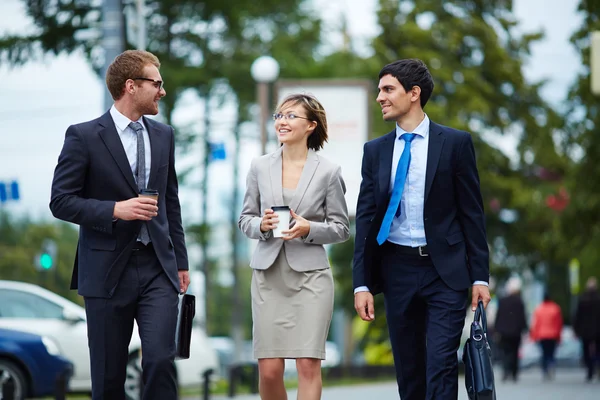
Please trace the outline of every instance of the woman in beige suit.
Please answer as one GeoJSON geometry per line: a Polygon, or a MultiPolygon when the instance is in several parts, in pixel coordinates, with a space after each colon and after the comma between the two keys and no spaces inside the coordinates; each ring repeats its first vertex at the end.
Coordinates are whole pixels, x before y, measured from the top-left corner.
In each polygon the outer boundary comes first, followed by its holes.
{"type": "Polygon", "coordinates": [[[275,127],[281,146],[275,152],[253,159],[247,179],[247,188],[239,224],[241,230],[247,237],[259,240],[250,265],[253,269],[251,293],[252,303],[254,355],[258,358],[260,379],[260,394],[262,400],[282,400],[287,398],[284,383],[284,359],[295,359],[298,372],[298,399],[305,400],[320,399],[322,386],[321,375],[321,362],[325,357],[325,344],[333,312],[334,286],[327,255],[323,245],[346,241],[349,236],[349,222],[345,195],[345,185],[341,175],[341,168],[317,154],[327,140],[327,124],[324,108],[313,96],[296,94],[284,99],[274,115],[275,127]],[[283,238],[274,237],[272,231],[280,223],[275,212],[271,209],[275,206],[290,206],[291,224],[285,229],[283,238]]]}

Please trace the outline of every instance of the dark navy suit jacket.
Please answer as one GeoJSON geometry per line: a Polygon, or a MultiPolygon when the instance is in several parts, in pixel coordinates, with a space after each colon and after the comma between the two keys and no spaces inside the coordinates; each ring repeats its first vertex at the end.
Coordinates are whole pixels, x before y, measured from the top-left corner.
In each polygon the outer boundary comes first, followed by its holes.
{"type": "MultiPolygon", "coordinates": [[[[486,238],[483,206],[473,144],[470,134],[430,122],[423,215],[426,239],[432,262],[443,281],[453,290],[462,290],[471,286],[475,280],[489,282],[489,252],[486,238]]],[[[386,135],[368,142],[364,146],[362,169],[362,179],[356,213],[356,238],[353,265],[353,287],[367,286],[374,295],[382,291],[380,256],[381,250],[376,240],[391,195],[390,184],[391,165],[396,134],[395,130],[386,135]]]]}
{"type": "MultiPolygon", "coordinates": [[[[70,126],[67,130],[62,151],[59,157],[52,185],[50,208],[54,217],[80,225],[79,238],[71,285],[82,296],[107,298],[112,296],[138,236],[142,222],[138,220],[130,221],[118,220],[113,223],[113,213],[115,202],[137,197],[137,186],[124,149],[111,116],[109,112],[92,121],[70,126]]],[[[148,187],[159,191],[158,215],[148,222],[149,233],[157,256],[166,274],[178,293],[179,289],[178,270],[188,270],[188,265],[178,192],[178,185],[174,163],[174,133],[172,127],[144,117],[144,122],[149,134],[151,149],[151,166],[148,187]]]]}

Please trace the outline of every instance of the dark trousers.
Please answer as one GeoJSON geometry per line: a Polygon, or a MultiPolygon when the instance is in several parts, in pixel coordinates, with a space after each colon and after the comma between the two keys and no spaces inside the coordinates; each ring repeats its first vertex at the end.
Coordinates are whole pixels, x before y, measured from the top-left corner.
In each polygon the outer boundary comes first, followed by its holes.
{"type": "Polygon", "coordinates": [[[548,375],[550,371],[550,368],[554,366],[555,362],[555,353],[557,342],[557,340],[551,339],[544,339],[539,342],[541,347],[542,353],[541,364],[542,370],[545,375],[548,375]]]}
{"type": "Polygon", "coordinates": [[[591,380],[595,374],[596,366],[600,364],[600,338],[595,339],[582,339],[582,350],[583,358],[587,371],[587,379],[591,380]]]}
{"type": "Polygon", "coordinates": [[[456,291],[448,287],[442,280],[428,257],[398,254],[395,246],[387,243],[382,246],[382,276],[384,283],[384,297],[388,327],[396,371],[399,394],[402,400],[452,400],[458,398],[458,363],[457,354],[466,313],[468,290],[456,291]]]}
{"type": "Polygon", "coordinates": [[[500,340],[500,346],[502,350],[502,357],[504,374],[503,375],[503,379],[513,378],[513,380],[517,380],[518,376],[519,368],[519,360],[518,355],[521,342],[521,337],[510,337],[502,336],[500,340]]]}
{"type": "Polygon", "coordinates": [[[131,338],[135,319],[138,325],[142,346],[142,362],[144,390],[143,400],[177,400],[176,370],[174,365],[175,347],[175,333],[178,304],[178,294],[164,272],[151,245],[145,249],[134,251],[122,275],[112,298],[85,298],[91,364],[92,400],[125,400],[124,388],[128,358],[128,348],[131,338]]]}

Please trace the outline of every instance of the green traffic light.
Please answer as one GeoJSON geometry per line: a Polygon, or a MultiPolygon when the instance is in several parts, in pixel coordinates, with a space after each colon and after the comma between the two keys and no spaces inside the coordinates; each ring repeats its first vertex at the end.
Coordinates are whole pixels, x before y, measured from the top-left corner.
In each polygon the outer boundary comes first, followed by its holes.
{"type": "Polygon", "coordinates": [[[51,256],[49,254],[45,253],[40,256],[40,266],[44,269],[51,269],[53,265],[53,260],[51,256]]]}

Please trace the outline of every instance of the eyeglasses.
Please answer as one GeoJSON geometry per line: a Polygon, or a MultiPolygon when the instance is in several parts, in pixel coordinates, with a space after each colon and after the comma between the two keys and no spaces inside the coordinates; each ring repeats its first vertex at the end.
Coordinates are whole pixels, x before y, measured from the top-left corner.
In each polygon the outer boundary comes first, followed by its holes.
{"type": "Polygon", "coordinates": [[[284,118],[287,120],[293,120],[297,118],[308,120],[310,120],[310,119],[305,117],[299,116],[293,113],[284,114],[282,113],[273,114],[273,120],[280,120],[284,118]]]}
{"type": "Polygon", "coordinates": [[[135,80],[142,80],[146,81],[153,82],[154,87],[159,90],[163,89],[164,85],[163,81],[159,80],[152,79],[143,77],[138,77],[134,78],[131,79],[135,80]]]}

